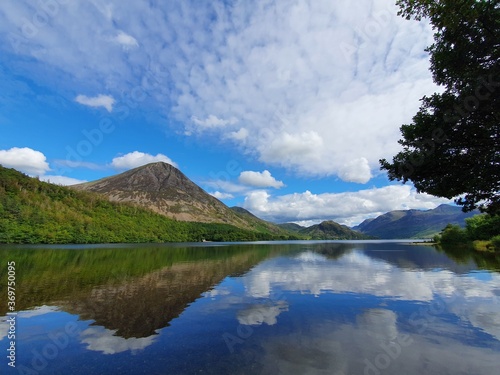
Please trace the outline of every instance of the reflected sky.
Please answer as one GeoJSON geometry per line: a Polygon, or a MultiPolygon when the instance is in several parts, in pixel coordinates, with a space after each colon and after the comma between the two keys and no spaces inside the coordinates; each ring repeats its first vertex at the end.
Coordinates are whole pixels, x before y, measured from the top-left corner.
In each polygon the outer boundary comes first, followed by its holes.
{"type": "MultiPolygon", "coordinates": [[[[371,374],[495,374],[500,365],[500,273],[477,267],[473,261],[457,263],[445,254],[430,247],[395,243],[354,243],[290,244],[258,257],[241,248],[216,259],[183,260],[137,276],[103,282],[60,296],[51,302],[19,313],[18,364],[41,374],[371,374]],[[49,351],[57,347],[57,355],[49,351]]],[[[8,325],[4,316],[0,321],[0,345],[5,346],[8,325]]]]}

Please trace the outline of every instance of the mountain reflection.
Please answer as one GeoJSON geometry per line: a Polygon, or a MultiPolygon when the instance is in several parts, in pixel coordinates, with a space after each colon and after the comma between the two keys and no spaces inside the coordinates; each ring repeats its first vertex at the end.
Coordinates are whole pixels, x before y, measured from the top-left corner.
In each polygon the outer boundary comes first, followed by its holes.
{"type": "MultiPolygon", "coordinates": [[[[166,247],[145,245],[144,247],[120,248],[107,247],[87,250],[67,249],[43,249],[16,251],[10,250],[0,254],[1,258],[15,259],[17,265],[23,265],[18,275],[18,305],[20,309],[27,310],[44,305],[58,306],[64,311],[79,315],[81,320],[93,320],[95,326],[102,326],[116,336],[127,338],[141,338],[154,335],[156,331],[166,326],[203,293],[229,275],[241,275],[273,252],[283,251],[283,247],[253,246],[166,247]]],[[[5,315],[5,306],[0,306],[0,314],[5,315]]]]}
{"type": "Polygon", "coordinates": [[[246,271],[260,259],[251,251],[235,252],[232,256],[221,259],[206,259],[193,262],[181,262],[147,274],[143,276],[129,279],[121,283],[94,287],[91,292],[75,300],[63,301],[60,305],[64,310],[78,315],[83,319],[95,320],[95,325],[99,325],[115,331],[115,335],[125,338],[134,337],[138,338],[151,336],[160,328],[168,326],[169,322],[176,317],[192,302],[199,298],[201,294],[220,282],[225,276],[246,271]]]}

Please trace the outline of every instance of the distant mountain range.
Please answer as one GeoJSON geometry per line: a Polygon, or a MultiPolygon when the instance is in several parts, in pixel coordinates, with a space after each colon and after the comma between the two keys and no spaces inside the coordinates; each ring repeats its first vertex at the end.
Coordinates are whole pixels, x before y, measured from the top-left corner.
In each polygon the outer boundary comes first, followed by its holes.
{"type": "Polygon", "coordinates": [[[465,226],[464,220],[478,212],[463,213],[459,207],[443,205],[429,211],[411,210],[392,211],[373,219],[366,220],[353,229],[330,220],[306,228],[293,223],[275,224],[261,219],[242,207],[229,207],[203,190],[172,165],[160,162],[148,164],[107,178],[70,187],[57,186],[34,179],[14,170],[0,167],[0,230],[0,242],[38,242],[61,243],[114,242],[187,241],[209,239],[218,241],[268,239],[303,239],[324,240],[380,238],[384,239],[407,238],[428,238],[439,232],[449,223],[465,226]],[[107,205],[104,201],[113,203],[107,205]]]}
{"type": "Polygon", "coordinates": [[[425,211],[417,210],[402,210],[392,211],[375,218],[366,220],[357,226],[350,228],[330,220],[306,228],[293,223],[276,224],[262,220],[244,208],[238,207],[228,207],[222,202],[210,195],[184,175],[181,171],[167,163],[159,162],[145,165],[114,176],[95,181],[73,186],[74,189],[92,191],[103,195],[112,201],[133,203],[170,218],[181,221],[230,224],[242,229],[277,235],[288,235],[292,232],[301,238],[314,239],[360,239],[377,238],[386,239],[409,238],[429,238],[438,233],[449,223],[465,226],[465,218],[472,216],[478,212],[463,213],[459,207],[448,205],[442,205],[434,209],[425,211]]]}
{"type": "Polygon", "coordinates": [[[364,239],[369,237],[332,221],[327,221],[320,224],[305,228],[295,224],[279,225],[260,219],[244,208],[238,207],[228,207],[223,203],[203,190],[188,178],[178,169],[167,163],[159,162],[145,165],[114,176],[91,182],[72,186],[73,189],[91,191],[103,195],[112,201],[133,203],[170,218],[182,221],[229,224],[246,230],[250,230],[277,235],[289,236],[291,232],[296,234],[299,238],[316,239],[364,239]]]}
{"type": "Polygon", "coordinates": [[[443,204],[434,209],[424,211],[412,209],[391,211],[376,218],[368,219],[352,229],[368,235],[384,239],[421,238],[431,238],[438,233],[448,224],[455,224],[464,227],[466,218],[473,216],[480,212],[474,211],[466,213],[462,212],[460,207],[443,204]]]}

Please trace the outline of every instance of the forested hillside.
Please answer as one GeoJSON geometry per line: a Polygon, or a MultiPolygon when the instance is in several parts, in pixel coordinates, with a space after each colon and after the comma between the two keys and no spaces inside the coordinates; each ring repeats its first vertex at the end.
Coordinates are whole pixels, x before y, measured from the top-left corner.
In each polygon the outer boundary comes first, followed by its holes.
{"type": "Polygon", "coordinates": [[[38,179],[29,177],[13,169],[8,169],[0,166],[0,243],[77,243],[150,242],[211,241],[231,241],[289,239],[284,235],[278,236],[263,232],[245,230],[226,224],[210,223],[180,222],[130,204],[111,202],[104,197],[94,193],[76,190],[40,181],[38,179]]]}

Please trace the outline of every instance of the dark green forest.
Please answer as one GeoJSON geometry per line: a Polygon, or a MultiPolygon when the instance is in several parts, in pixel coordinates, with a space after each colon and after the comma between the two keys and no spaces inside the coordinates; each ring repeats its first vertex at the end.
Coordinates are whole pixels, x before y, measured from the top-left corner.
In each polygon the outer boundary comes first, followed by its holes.
{"type": "Polygon", "coordinates": [[[293,239],[286,235],[277,235],[262,231],[251,231],[220,223],[200,223],[176,221],[131,204],[111,202],[96,193],[77,191],[70,188],[48,183],[32,178],[17,171],[0,166],[0,243],[9,243],[32,244],[38,243],[53,244],[75,243],[79,244],[98,243],[133,243],[211,241],[243,241],[293,239]]]}

